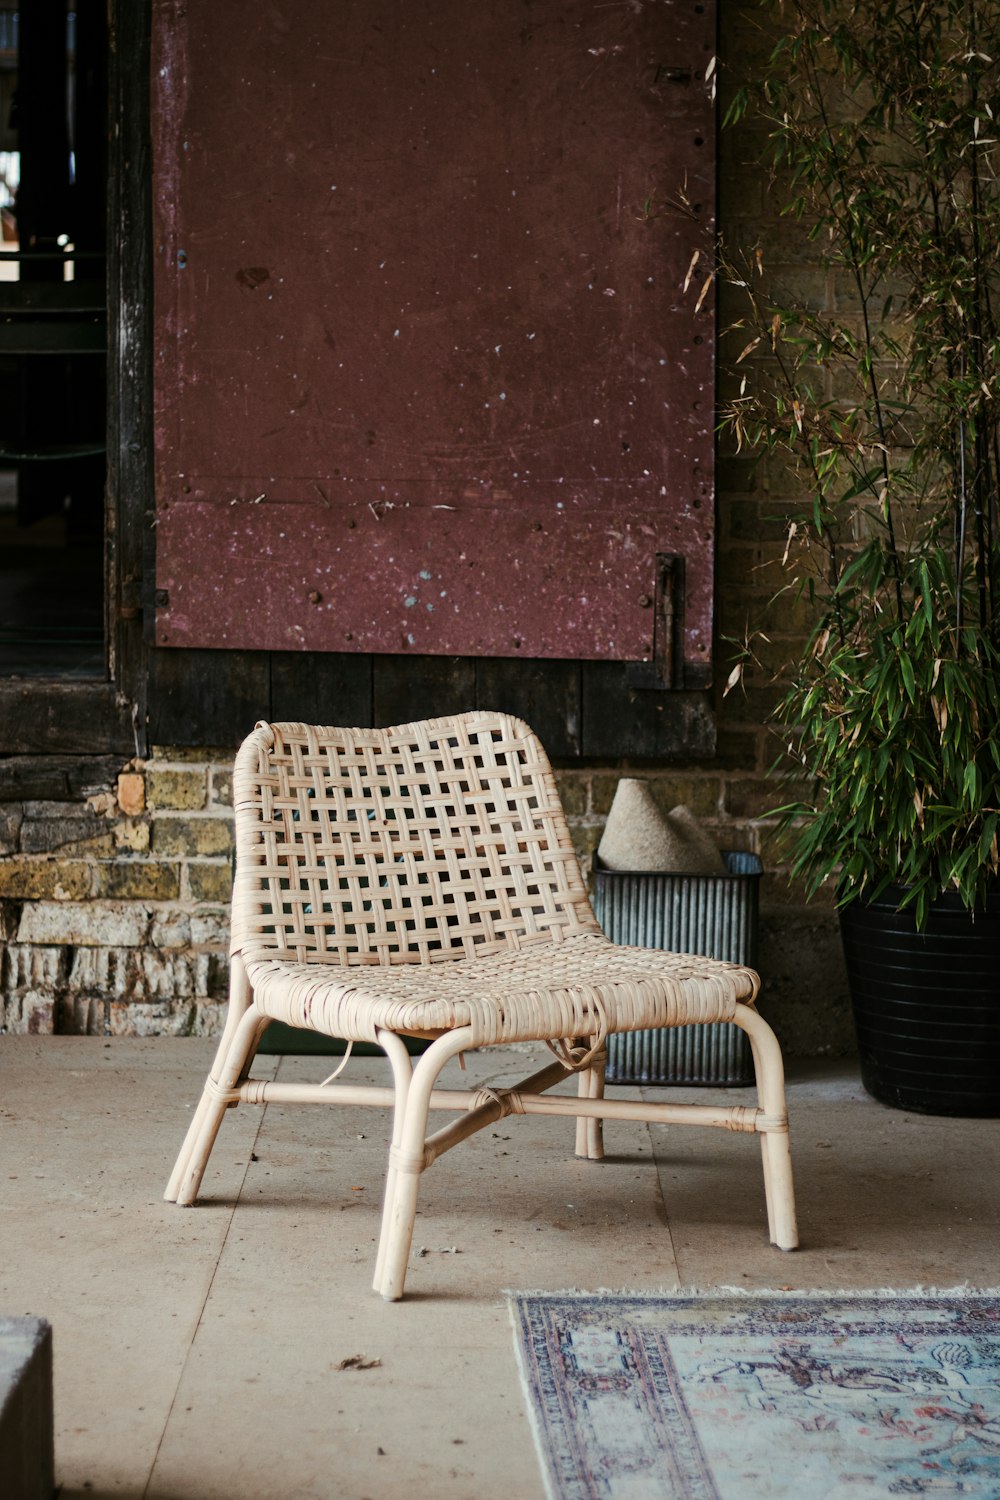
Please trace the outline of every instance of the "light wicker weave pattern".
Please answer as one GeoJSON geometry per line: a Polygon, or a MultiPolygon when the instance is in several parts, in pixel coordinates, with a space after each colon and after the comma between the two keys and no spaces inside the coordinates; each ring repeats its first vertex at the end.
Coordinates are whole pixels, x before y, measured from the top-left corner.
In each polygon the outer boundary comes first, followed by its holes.
{"type": "Polygon", "coordinates": [[[436,964],[425,973],[409,965],[354,969],[332,976],[308,964],[286,964],[250,950],[243,955],[259,1008],[277,1020],[346,1038],[375,1041],[379,1028],[417,1034],[470,1026],[474,1047],[506,1041],[549,1040],[660,1026],[732,1020],[737,1001],[753,998],[753,974],[735,965],[714,974],[703,960],[651,950],[618,948],[598,933],[524,951],[436,964]]]}
{"type": "Polygon", "coordinates": [[[376,1287],[390,1298],[401,1296],[420,1173],[438,1154],[503,1114],[528,1110],[577,1114],[577,1154],[602,1157],[601,1118],[623,1113],[623,1101],[603,1100],[603,1040],[609,1031],[732,1020],[749,1032],[758,1071],[760,1109],[648,1104],[642,1118],[670,1118],[762,1133],[771,1236],[788,1249],[795,1239],[780,1052],[770,1030],[752,1009],[758,977],[746,968],[691,956],[617,946],[604,937],[590,908],[547,757],[528,726],[506,715],[478,712],[377,730],[260,723],[238,752],[234,778],[237,854],[232,916],[233,979],[226,1033],[166,1196],[193,1202],[225,1107],[238,1100],[289,1097],[396,1105],[376,1287]],[[389,1054],[395,1090],[256,1084],[247,1075],[259,1038],[273,1018],[349,1040],[378,1042],[389,1054]],[[481,1100],[433,1088],[444,1062],[468,1047],[527,1040],[546,1041],[562,1059],[505,1096],[481,1100]],[[540,1098],[569,1066],[580,1070],[580,1098],[540,1098]],[[428,1139],[425,1125],[429,1108],[464,1109],[465,1116],[428,1139]],[[438,1038],[412,1071],[401,1036],[438,1038]]]}
{"type": "Polygon", "coordinates": [[[379,730],[318,728],[300,724],[260,725],[240,750],[234,774],[238,848],[247,855],[239,868],[233,931],[234,949],[256,938],[278,958],[320,962],[413,964],[517,950],[584,932],[598,932],[575,859],[551,770],[536,738],[513,718],[473,714],[379,730]]]}

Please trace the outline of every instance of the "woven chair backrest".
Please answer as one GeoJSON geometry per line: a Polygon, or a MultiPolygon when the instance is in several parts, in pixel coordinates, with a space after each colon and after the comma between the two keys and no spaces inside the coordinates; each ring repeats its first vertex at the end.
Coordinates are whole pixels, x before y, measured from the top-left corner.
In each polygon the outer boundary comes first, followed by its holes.
{"type": "Polygon", "coordinates": [[[598,929],[576,861],[551,768],[538,739],[524,723],[508,715],[476,712],[382,729],[327,728],[295,723],[259,724],[238,752],[234,777],[237,859],[233,906],[233,950],[272,948],[276,958],[344,964],[429,962],[506,952],[598,929]]]}

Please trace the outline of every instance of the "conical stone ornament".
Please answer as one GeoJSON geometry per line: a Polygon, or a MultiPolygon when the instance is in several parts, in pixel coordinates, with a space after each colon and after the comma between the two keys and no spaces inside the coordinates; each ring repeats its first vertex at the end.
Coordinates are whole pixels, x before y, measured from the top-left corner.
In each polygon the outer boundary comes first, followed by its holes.
{"type": "Polygon", "coordinates": [[[670,871],[707,875],[726,874],[726,867],[718,848],[687,807],[681,804],[665,815],[657,806],[648,781],[624,777],[619,781],[597,855],[604,867],[612,870],[645,872],[670,871]]]}

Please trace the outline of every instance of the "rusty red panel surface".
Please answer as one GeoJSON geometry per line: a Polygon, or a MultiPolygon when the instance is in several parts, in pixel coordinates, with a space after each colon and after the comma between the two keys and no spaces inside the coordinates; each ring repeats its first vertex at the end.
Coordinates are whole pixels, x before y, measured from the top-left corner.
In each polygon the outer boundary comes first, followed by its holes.
{"type": "Polygon", "coordinates": [[[702,232],[667,203],[682,184],[708,224],[713,200],[713,108],[703,74],[712,55],[713,7],[648,0],[619,4],[445,0],[277,0],[263,8],[225,0],[200,6],[157,0],[154,6],[156,223],[157,642],[176,645],[639,659],[650,655],[657,553],[685,556],[684,657],[699,676],[710,662],[713,535],[713,317],[710,294],[698,314],[681,286],[702,232]]]}

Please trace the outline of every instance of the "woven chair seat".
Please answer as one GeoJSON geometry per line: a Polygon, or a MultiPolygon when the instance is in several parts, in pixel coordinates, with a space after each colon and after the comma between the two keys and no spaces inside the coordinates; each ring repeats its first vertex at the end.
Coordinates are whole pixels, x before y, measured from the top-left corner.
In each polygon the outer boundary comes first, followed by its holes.
{"type": "Polygon", "coordinates": [[[619,947],[600,934],[587,934],[514,952],[425,964],[335,966],[275,961],[270,954],[247,951],[243,956],[258,1008],[276,1020],[346,1039],[375,1042],[380,1029],[420,1035],[470,1026],[472,1045],[596,1036],[600,1033],[732,1020],[737,1003],[752,1001],[758,988],[754,971],[733,964],[649,949],[619,947]]]}
{"type": "Polygon", "coordinates": [[[477,712],[379,729],[260,723],[241,747],[234,768],[236,863],[232,910],[230,1002],[218,1052],[166,1190],[168,1200],[193,1204],[226,1109],[240,1103],[339,1103],[393,1108],[393,1119],[375,1286],[389,1301],[401,1298],[411,1246],[420,1176],[440,1155],[507,1114],[543,1113],[576,1116],[576,1155],[602,1160],[604,1118],[705,1125],[760,1135],[770,1236],[783,1249],[797,1244],[781,1056],[774,1034],[755,1010],[758,977],[745,967],[694,956],[616,945],[603,934],[593,914],[548,760],[536,736],[520,721],[502,713],[477,712]],[[758,1082],[758,1107],[605,1098],[605,1038],[611,1032],[733,1021],[749,1035],[758,1082]],[[249,1072],[262,1034],[274,1020],[343,1040],[378,1044],[389,1060],[392,1088],[338,1081],[343,1065],[322,1086],[253,1078],[249,1072]],[[512,1042],[543,1042],[557,1057],[513,1089],[486,1089],[474,1093],[438,1087],[441,1069],[465,1050],[512,1042]],[[578,1074],[578,1094],[546,1093],[573,1071],[578,1074]],[[437,1108],[456,1116],[428,1135],[428,1113],[437,1108]],[[416,1036],[431,1043],[414,1065],[405,1041],[416,1036]]]}

